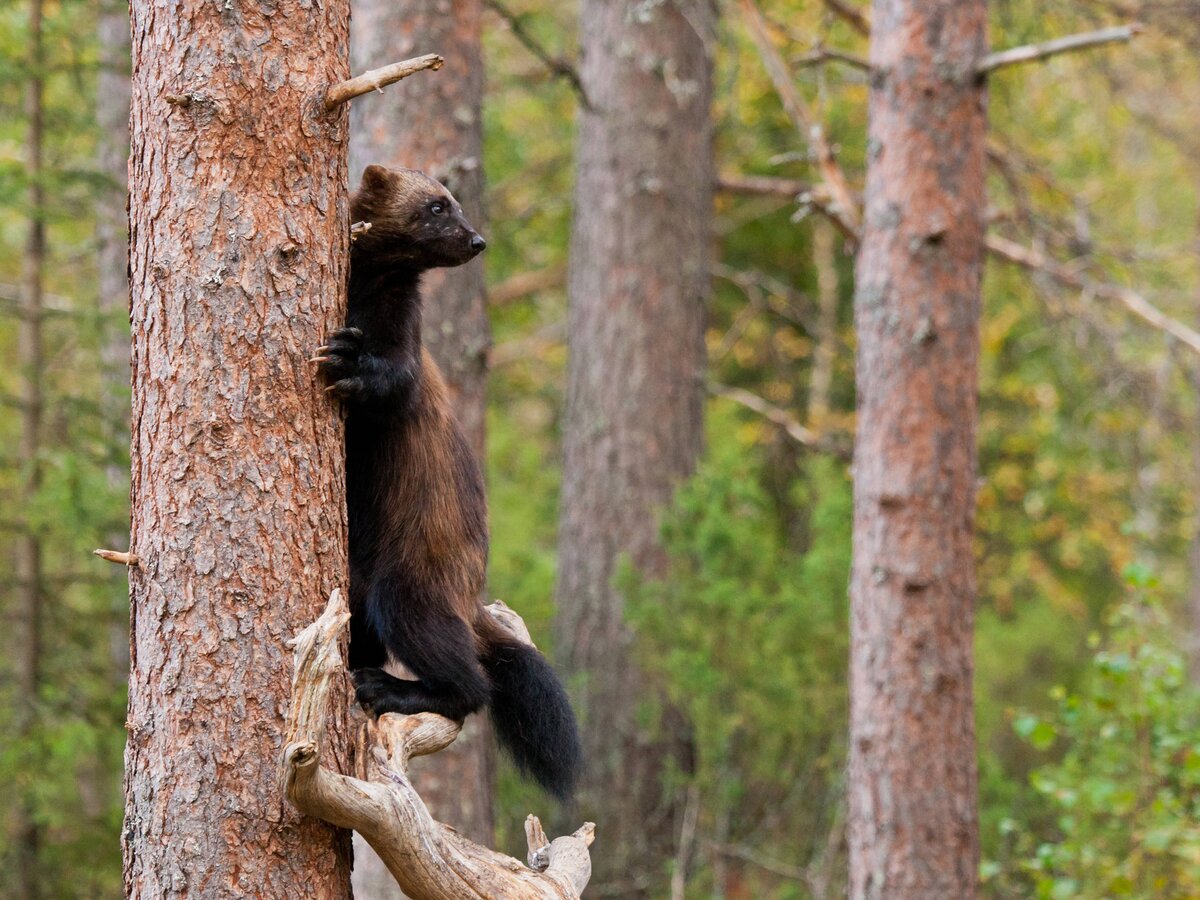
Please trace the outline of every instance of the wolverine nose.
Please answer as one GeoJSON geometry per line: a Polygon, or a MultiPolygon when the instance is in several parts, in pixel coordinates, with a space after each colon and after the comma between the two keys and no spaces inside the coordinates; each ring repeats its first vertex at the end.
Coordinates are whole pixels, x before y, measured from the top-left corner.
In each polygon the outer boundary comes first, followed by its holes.
{"type": "Polygon", "coordinates": [[[487,244],[484,238],[478,234],[471,236],[470,245],[471,250],[477,253],[486,249],[487,244]]]}

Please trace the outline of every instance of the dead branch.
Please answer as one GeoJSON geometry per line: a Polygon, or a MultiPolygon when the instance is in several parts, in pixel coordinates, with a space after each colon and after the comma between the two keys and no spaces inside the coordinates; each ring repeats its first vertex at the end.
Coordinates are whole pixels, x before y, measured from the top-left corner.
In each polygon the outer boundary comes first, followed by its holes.
{"type": "Polygon", "coordinates": [[[870,33],[870,22],[866,15],[852,5],[841,0],[824,0],[824,4],[834,16],[846,22],[858,33],[865,36],[870,33]]]}
{"type": "Polygon", "coordinates": [[[1092,280],[1037,251],[996,235],[989,235],[986,242],[988,253],[1029,270],[1043,273],[1063,286],[1074,288],[1093,296],[1118,302],[1144,321],[1174,337],[1195,352],[1200,353],[1200,333],[1164,313],[1132,289],[1092,280]]]}
{"type": "Polygon", "coordinates": [[[567,270],[565,265],[553,265],[542,269],[516,273],[493,287],[487,293],[488,305],[493,306],[502,306],[523,299],[528,296],[542,291],[559,288],[565,285],[567,270]]]}
{"type": "Polygon", "coordinates": [[[576,94],[583,108],[591,111],[592,107],[587,95],[580,76],[575,66],[563,57],[552,54],[526,29],[521,16],[514,13],[497,0],[484,0],[484,5],[493,11],[505,21],[514,38],[553,75],[565,79],[576,94]]]}
{"type": "Polygon", "coordinates": [[[342,104],[357,97],[372,91],[382,91],[382,88],[423,70],[439,70],[443,65],[445,60],[438,54],[428,54],[423,56],[395,63],[379,68],[331,86],[326,92],[324,99],[325,110],[330,111],[342,104]]]}
{"type": "Polygon", "coordinates": [[[728,173],[718,176],[717,189],[725,193],[755,195],[775,195],[796,198],[813,192],[813,185],[804,181],[773,176],[749,175],[738,173],[728,173]]]}
{"type": "MultiPolygon", "coordinates": [[[[448,747],[459,734],[460,724],[429,712],[411,716],[388,714],[368,725],[370,749],[365,780],[335,773],[319,765],[330,683],[344,669],[337,642],[349,619],[349,611],[340,591],[334,591],[322,616],[288,643],[295,650],[292,704],[288,714],[286,746],[280,763],[284,794],[302,812],[359,832],[380,856],[405,894],[415,900],[452,900],[463,897],[484,897],[511,900],[571,900],[580,896],[591,875],[589,848],[595,827],[589,822],[573,834],[548,842],[535,816],[526,824],[531,858],[546,864],[538,871],[514,859],[470,842],[449,827],[434,820],[408,778],[409,759],[448,747]]],[[[505,606],[491,611],[505,620],[520,618],[505,606]]]]}
{"type": "Polygon", "coordinates": [[[766,23],[754,0],[741,0],[742,11],[751,36],[776,91],[790,119],[808,145],[831,201],[827,208],[828,214],[835,219],[846,236],[857,234],[859,222],[858,209],[848,184],[825,135],[823,126],[795,87],[785,62],[767,32],[766,23]]]}
{"type": "Polygon", "coordinates": [[[840,62],[850,67],[864,71],[870,71],[871,67],[869,60],[864,57],[834,48],[820,46],[796,60],[796,66],[801,67],[806,67],[823,64],[831,61],[840,62]]]}
{"type": "Polygon", "coordinates": [[[708,391],[715,396],[726,398],[756,413],[784,430],[796,443],[809,448],[818,448],[820,441],[819,436],[796,420],[791,414],[761,397],[743,389],[716,383],[708,383],[708,391]]]}
{"type": "Polygon", "coordinates": [[[1107,28],[1051,40],[1042,43],[1022,46],[992,53],[986,56],[976,69],[978,75],[985,75],[1007,66],[1043,60],[1062,53],[1074,52],[1114,42],[1128,42],[1143,30],[1143,26],[1136,23],[1107,28]]]}

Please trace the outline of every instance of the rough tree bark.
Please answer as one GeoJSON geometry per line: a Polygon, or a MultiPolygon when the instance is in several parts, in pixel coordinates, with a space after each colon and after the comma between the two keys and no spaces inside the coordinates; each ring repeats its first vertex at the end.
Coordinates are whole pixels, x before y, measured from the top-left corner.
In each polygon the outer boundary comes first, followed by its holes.
{"type": "MultiPolygon", "coordinates": [[[[25,468],[21,494],[23,510],[34,507],[41,482],[41,422],[43,410],[43,357],[42,332],[44,275],[46,259],[43,83],[45,62],[42,0],[31,0],[28,30],[30,71],[26,89],[28,206],[29,216],[22,281],[19,338],[21,425],[18,454],[25,468]]],[[[41,659],[43,607],[42,562],[42,540],[34,525],[26,523],[16,540],[16,607],[14,621],[16,684],[18,695],[17,737],[23,752],[32,756],[40,717],[41,659]]],[[[18,887],[24,900],[34,900],[41,895],[40,852],[41,835],[34,785],[23,787],[16,804],[15,831],[18,887]]]]}
{"type": "Polygon", "coordinates": [[[584,0],[581,10],[582,82],[589,104],[580,111],[577,179],[569,279],[569,353],[559,545],[557,649],[572,674],[581,676],[580,711],[588,766],[580,802],[606,839],[594,882],[613,895],[643,895],[660,876],[661,860],[672,857],[673,805],[660,781],[670,744],[687,740],[668,722],[658,743],[637,725],[638,701],[652,690],[634,663],[621,595],[614,583],[619,558],[626,555],[642,573],[663,574],[665,561],[658,534],[658,514],[679,482],[693,471],[702,444],[705,304],[709,288],[712,195],[711,46],[717,10],[710,0],[684,0],[671,4],[584,0]]]}
{"type": "MultiPolygon", "coordinates": [[[[441,179],[461,203],[469,221],[484,232],[482,145],[483,65],[481,43],[481,2],[472,0],[352,0],[351,57],[354,71],[370,68],[393,58],[412,56],[426,49],[438,51],[446,60],[446,68],[437,78],[414,77],[386,89],[386,96],[375,102],[359,102],[351,110],[350,176],[354,183],[368,163],[416,168],[441,179]]],[[[430,271],[423,280],[425,307],[422,335],[447,379],[457,415],[475,452],[483,459],[486,356],[490,342],[482,257],[462,267],[430,271]]],[[[486,716],[471,716],[458,740],[443,752],[420,761],[414,768],[422,794],[436,818],[451,824],[474,841],[487,845],[493,837],[494,749],[486,716]]],[[[373,877],[371,864],[355,864],[355,889],[360,895],[373,877]]]]}
{"type": "MultiPolygon", "coordinates": [[[[346,181],[347,114],[323,107],[324,88],[348,75],[348,0],[284,0],[264,5],[170,3],[163,0],[134,0],[130,186],[133,358],[132,549],[141,562],[131,567],[132,635],[124,839],[126,891],[131,897],[349,897],[349,834],[298,814],[284,802],[275,779],[290,688],[290,666],[282,643],[318,615],[321,599],[346,579],[344,456],[337,410],[318,388],[307,358],[343,317],[349,233],[346,181]]],[[[347,697],[335,701],[327,754],[345,763],[347,697]]]]}
{"type": "Polygon", "coordinates": [[[976,68],[987,52],[985,2],[875,0],[872,19],[869,151],[864,232],[857,266],[858,428],[855,455],[854,558],[851,581],[851,743],[849,773],[850,896],[857,898],[970,898],[975,894],[978,859],[975,750],[972,696],[972,639],[975,592],[972,544],[976,450],[978,327],[983,256],[986,93],[976,68]]]}

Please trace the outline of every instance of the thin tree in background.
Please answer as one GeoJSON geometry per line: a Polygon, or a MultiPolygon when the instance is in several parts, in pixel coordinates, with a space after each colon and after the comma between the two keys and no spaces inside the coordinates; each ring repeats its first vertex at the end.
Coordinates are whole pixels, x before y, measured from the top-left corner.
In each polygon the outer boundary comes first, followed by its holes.
{"type": "MultiPolygon", "coordinates": [[[[128,6],[104,0],[97,19],[100,59],[97,81],[95,109],[97,132],[96,167],[103,180],[96,204],[95,216],[97,309],[101,317],[100,357],[102,376],[100,391],[101,432],[105,435],[109,458],[104,471],[109,488],[127,497],[129,469],[126,451],[129,440],[129,397],[130,367],[127,182],[129,148],[130,46],[128,6]]],[[[112,606],[109,611],[111,674],[114,691],[126,683],[129,669],[127,595],[124,578],[115,570],[109,573],[113,579],[112,606]]],[[[113,549],[127,549],[128,529],[111,532],[105,544],[113,549]]]]}
{"type": "MultiPolygon", "coordinates": [[[[26,87],[28,208],[28,226],[22,276],[19,339],[21,373],[21,403],[20,456],[25,468],[21,500],[26,513],[35,507],[41,480],[41,427],[43,411],[43,303],[46,250],[43,81],[45,64],[42,1],[31,0],[29,16],[29,75],[26,87]]],[[[43,602],[42,543],[37,523],[27,522],[18,534],[16,552],[17,597],[15,639],[19,716],[17,722],[18,747],[32,759],[36,755],[33,744],[38,740],[40,709],[43,602]]],[[[41,830],[35,793],[37,783],[26,783],[16,806],[17,882],[23,900],[34,900],[41,895],[40,857],[41,830]]]]}
{"type": "Polygon", "coordinates": [[[987,51],[985,2],[876,0],[873,8],[869,148],[865,218],[856,282],[858,425],[854,462],[855,502],[851,597],[851,742],[849,772],[850,897],[858,898],[968,898],[975,894],[978,860],[972,649],[975,591],[973,552],[980,291],[984,249],[986,94],[977,66],[987,51]]]}
{"type": "MultiPolygon", "coordinates": [[[[351,113],[350,173],[353,187],[367,164],[420,169],[441,180],[461,203],[468,220],[484,231],[482,134],[483,66],[481,42],[482,4],[477,0],[446,4],[428,0],[353,0],[351,55],[354,71],[367,70],[389,59],[412,56],[430,47],[447,59],[444,71],[436,78],[410,78],[386,89],[384,99],[356,104],[351,113]]],[[[457,416],[478,458],[484,459],[486,356],[490,342],[482,257],[462,267],[430,271],[423,278],[423,338],[449,383],[457,416]]],[[[494,753],[487,716],[471,716],[458,740],[449,749],[416,763],[418,787],[434,815],[480,844],[490,844],[493,833],[494,753]]],[[[356,891],[362,873],[356,865],[356,891]]]]}
{"type": "MultiPolygon", "coordinates": [[[[313,4],[289,0],[260,7],[202,3],[174,7],[134,0],[130,186],[131,274],[133,320],[132,637],[124,837],[126,894],[135,897],[236,896],[268,898],[350,897],[349,834],[298,814],[283,798],[276,780],[293,664],[284,643],[316,618],[333,588],[346,585],[344,453],[336,406],[319,390],[308,357],[343,317],[349,234],[346,182],[347,113],[321,101],[328,85],[347,77],[349,0],[313,4]]],[[[333,704],[326,758],[345,762],[347,697],[333,704]]]]}
{"type": "Polygon", "coordinates": [[[584,0],[580,11],[581,79],[587,102],[580,113],[577,179],[569,277],[568,368],[557,586],[557,648],[580,688],[580,711],[588,766],[581,804],[607,841],[593,882],[613,895],[638,895],[654,889],[674,838],[673,804],[663,780],[671,748],[687,740],[668,720],[646,729],[640,704],[655,692],[637,666],[617,579],[622,558],[650,577],[665,575],[666,560],[659,541],[659,511],[671,501],[674,488],[694,470],[703,442],[704,311],[709,290],[712,199],[711,55],[716,9],[709,0],[661,4],[584,0]]]}

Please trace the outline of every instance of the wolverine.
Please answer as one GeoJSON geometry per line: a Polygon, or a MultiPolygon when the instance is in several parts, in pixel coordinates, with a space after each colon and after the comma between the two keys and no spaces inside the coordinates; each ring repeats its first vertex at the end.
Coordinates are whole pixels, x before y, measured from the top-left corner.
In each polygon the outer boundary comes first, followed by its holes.
{"type": "Polygon", "coordinates": [[[350,657],[358,701],[373,714],[433,712],[458,720],[487,705],[500,740],[521,770],[561,799],[570,796],[581,766],[581,749],[575,719],[562,686],[545,657],[503,627],[482,605],[488,553],[487,505],[481,470],[452,412],[444,376],[422,344],[420,280],[425,270],[463,265],[485,250],[486,242],[465,219],[462,208],[441,183],[418,171],[368,166],[351,201],[352,221],[369,223],[351,246],[347,322],[330,335],[316,357],[321,377],[346,410],[346,472],[349,527],[351,628],[350,657]]]}

